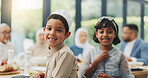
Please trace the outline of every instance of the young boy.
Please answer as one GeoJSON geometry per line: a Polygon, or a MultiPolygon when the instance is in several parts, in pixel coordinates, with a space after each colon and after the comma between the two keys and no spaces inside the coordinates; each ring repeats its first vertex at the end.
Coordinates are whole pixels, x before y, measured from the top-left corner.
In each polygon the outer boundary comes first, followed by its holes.
{"type": "Polygon", "coordinates": [[[78,78],[77,71],[77,62],[75,57],[73,53],[69,48],[69,47],[64,44],[64,40],[68,38],[70,36],[71,32],[69,32],[69,29],[71,25],[72,21],[71,17],[70,16],[66,11],[62,10],[58,10],[49,15],[46,21],[46,25],[44,29],[42,30],[44,30],[44,34],[45,40],[48,44],[49,48],[48,63],[47,61],[46,69],[45,78],[78,78]]]}

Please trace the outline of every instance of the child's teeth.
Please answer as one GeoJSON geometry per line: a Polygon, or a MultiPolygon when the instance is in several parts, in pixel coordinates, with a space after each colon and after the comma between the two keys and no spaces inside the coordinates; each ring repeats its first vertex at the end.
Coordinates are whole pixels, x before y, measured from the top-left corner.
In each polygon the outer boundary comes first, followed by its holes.
{"type": "Polygon", "coordinates": [[[49,39],[52,40],[56,40],[54,39],[49,39]]]}

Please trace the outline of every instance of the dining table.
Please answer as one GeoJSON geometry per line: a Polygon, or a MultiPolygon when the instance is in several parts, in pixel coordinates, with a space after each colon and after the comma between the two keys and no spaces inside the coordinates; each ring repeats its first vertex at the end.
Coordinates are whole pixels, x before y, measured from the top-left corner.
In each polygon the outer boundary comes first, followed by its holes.
{"type": "Polygon", "coordinates": [[[42,66],[35,66],[31,67],[31,68],[28,74],[25,74],[24,72],[24,68],[22,68],[16,71],[12,72],[0,72],[0,78],[29,78],[30,74],[29,75],[30,72],[33,73],[45,72],[46,68],[42,66]]]}
{"type": "MultiPolygon", "coordinates": [[[[143,66],[137,69],[131,69],[131,75],[132,73],[135,77],[136,78],[148,78],[147,75],[148,77],[148,66],[143,66]]],[[[21,77],[24,76],[26,77],[24,78],[29,78],[29,75],[25,75],[24,72],[24,70],[20,69],[19,68],[18,73],[6,74],[0,74],[0,78],[23,78],[25,77],[21,77]]],[[[30,70],[39,71],[42,70],[40,71],[45,71],[45,67],[31,67],[33,68],[30,70]]]]}
{"type": "Polygon", "coordinates": [[[135,77],[136,78],[148,78],[148,66],[141,66],[136,69],[131,69],[131,75],[132,73],[135,77]]]}

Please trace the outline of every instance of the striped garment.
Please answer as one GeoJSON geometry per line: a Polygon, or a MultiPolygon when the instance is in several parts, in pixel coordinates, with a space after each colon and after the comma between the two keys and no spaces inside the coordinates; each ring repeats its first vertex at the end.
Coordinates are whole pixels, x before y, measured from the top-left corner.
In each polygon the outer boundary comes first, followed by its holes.
{"type": "MultiPolygon", "coordinates": [[[[131,72],[128,66],[128,63],[124,55],[118,50],[114,48],[112,50],[108,51],[109,55],[110,55],[109,59],[99,64],[98,65],[96,69],[95,69],[93,74],[92,74],[91,78],[95,78],[97,77],[99,73],[105,73],[113,77],[120,78],[132,78],[133,76],[132,77],[131,72]]],[[[93,49],[90,51],[89,52],[86,59],[84,60],[83,64],[80,69],[79,72],[79,74],[81,78],[85,78],[84,73],[85,73],[85,69],[89,66],[90,66],[90,64],[103,52],[98,48],[94,48],[96,49],[93,49]]]]}

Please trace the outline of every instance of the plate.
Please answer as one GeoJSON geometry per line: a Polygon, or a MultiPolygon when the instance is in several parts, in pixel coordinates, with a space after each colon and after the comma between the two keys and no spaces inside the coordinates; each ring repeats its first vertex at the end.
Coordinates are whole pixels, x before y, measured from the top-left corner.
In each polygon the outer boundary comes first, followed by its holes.
{"type": "Polygon", "coordinates": [[[132,72],[133,71],[140,71],[144,69],[139,66],[131,67],[129,66],[132,72]]]}
{"type": "Polygon", "coordinates": [[[143,66],[144,63],[142,62],[128,62],[128,65],[131,66],[143,66]]]}
{"type": "Polygon", "coordinates": [[[0,75],[6,75],[13,74],[17,74],[21,72],[17,70],[12,70],[14,71],[4,72],[0,72],[0,75]]]}

